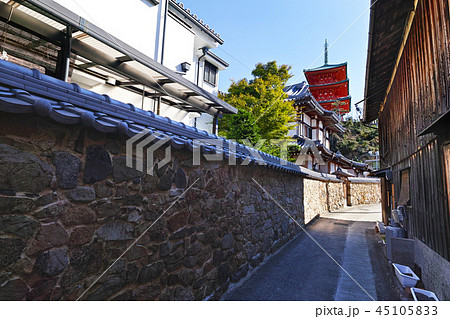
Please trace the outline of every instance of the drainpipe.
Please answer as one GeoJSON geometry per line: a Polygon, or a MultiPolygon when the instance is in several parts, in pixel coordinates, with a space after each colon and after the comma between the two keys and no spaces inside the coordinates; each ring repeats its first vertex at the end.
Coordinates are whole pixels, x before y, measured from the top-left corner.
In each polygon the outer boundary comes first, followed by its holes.
{"type": "Polygon", "coordinates": [[[162,39],[161,54],[161,58],[160,63],[163,64],[164,53],[165,49],[166,28],[166,23],[167,19],[169,2],[171,0],[166,0],[165,2],[164,17],[163,32],[162,39]]]}
{"type": "Polygon", "coordinates": [[[198,59],[197,70],[197,74],[196,85],[199,86],[199,81],[200,67],[200,63],[201,61],[206,55],[209,50],[207,47],[203,47],[201,50],[203,51],[203,53],[198,59]]]}
{"type": "Polygon", "coordinates": [[[156,29],[155,48],[154,55],[154,60],[162,64],[163,64],[164,49],[166,32],[166,23],[168,14],[169,2],[171,0],[161,0],[158,6],[157,20],[156,29]]]}
{"type": "Polygon", "coordinates": [[[213,121],[212,134],[217,134],[218,118],[218,116],[217,113],[214,117],[213,121]]]}

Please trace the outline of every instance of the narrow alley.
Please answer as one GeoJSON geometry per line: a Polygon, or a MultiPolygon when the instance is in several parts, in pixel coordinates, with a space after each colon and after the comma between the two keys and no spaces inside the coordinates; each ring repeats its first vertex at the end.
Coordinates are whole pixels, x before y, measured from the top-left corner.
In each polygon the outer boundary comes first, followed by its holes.
{"type": "Polygon", "coordinates": [[[381,218],[380,205],[362,205],[353,207],[349,207],[339,211],[326,214],[305,228],[309,236],[304,231],[277,253],[269,258],[258,268],[251,272],[243,282],[232,289],[222,298],[225,300],[378,300],[401,300],[395,287],[388,263],[382,253],[382,247],[374,231],[375,221],[381,218]],[[317,244],[310,238],[316,239],[317,244]]]}

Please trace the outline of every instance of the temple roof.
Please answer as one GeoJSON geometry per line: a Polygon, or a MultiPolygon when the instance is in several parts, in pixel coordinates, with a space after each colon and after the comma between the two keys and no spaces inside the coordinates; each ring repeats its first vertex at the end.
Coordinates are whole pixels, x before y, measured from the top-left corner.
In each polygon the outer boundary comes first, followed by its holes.
{"type": "MultiPolygon", "coordinates": [[[[288,96],[287,100],[290,101],[307,104],[314,115],[320,116],[326,125],[333,128],[336,131],[344,132],[344,129],[340,123],[339,118],[335,112],[324,109],[318,101],[314,97],[311,93],[309,86],[306,81],[298,83],[285,87],[284,90],[288,96]]],[[[309,111],[305,111],[306,114],[309,111]]]]}
{"type": "Polygon", "coordinates": [[[329,70],[340,67],[347,66],[347,62],[343,62],[345,63],[337,64],[325,64],[319,67],[315,68],[308,69],[304,69],[304,72],[311,72],[318,71],[329,70]]]}
{"type": "Polygon", "coordinates": [[[333,86],[341,84],[349,83],[349,79],[347,77],[347,79],[342,81],[330,83],[324,84],[313,85],[309,85],[310,88],[317,88],[322,87],[333,86]]]}
{"type": "MultiPolygon", "coordinates": [[[[371,171],[368,164],[357,162],[347,158],[338,152],[334,152],[327,148],[319,141],[314,141],[316,146],[321,153],[320,154],[327,160],[338,164],[347,169],[352,169],[362,171],[371,171]]],[[[305,145],[306,140],[300,137],[298,140],[298,144],[301,146],[305,145]]]]}
{"type": "Polygon", "coordinates": [[[340,101],[344,101],[351,100],[351,96],[347,96],[345,97],[339,98],[335,100],[325,100],[318,102],[321,103],[326,103],[340,101]]]}

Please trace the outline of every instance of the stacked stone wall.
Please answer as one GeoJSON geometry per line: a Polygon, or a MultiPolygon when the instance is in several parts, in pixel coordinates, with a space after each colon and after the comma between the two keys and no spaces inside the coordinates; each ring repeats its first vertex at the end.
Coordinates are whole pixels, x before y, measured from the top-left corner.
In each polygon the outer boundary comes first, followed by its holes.
{"type": "Polygon", "coordinates": [[[344,208],[347,204],[347,199],[345,190],[347,186],[350,193],[350,200],[352,205],[373,204],[381,203],[381,197],[380,184],[371,181],[366,183],[357,183],[351,182],[347,184],[344,182],[338,182],[304,178],[304,197],[305,221],[306,225],[316,217],[327,212],[334,211],[344,208]]]}
{"type": "Polygon", "coordinates": [[[333,211],[338,210],[346,206],[346,201],[345,192],[344,190],[346,186],[345,183],[339,182],[327,182],[328,192],[328,211],[333,211]]]}
{"type": "MultiPolygon", "coordinates": [[[[0,115],[0,300],[75,300],[84,293],[82,300],[191,300],[218,299],[228,288],[230,283],[237,282],[266,257],[276,251],[301,230],[255,182],[253,178],[301,224],[308,223],[317,216],[331,210],[342,208],[346,202],[343,183],[309,179],[259,166],[231,166],[224,162],[202,162],[200,166],[192,166],[192,152],[172,149],[171,162],[163,167],[156,167],[151,176],[126,166],[125,150],[126,138],[119,135],[101,133],[78,125],[66,126],[36,116],[5,114],[0,115]],[[119,257],[147,229],[146,233],[124,256],[119,257]],[[86,292],[91,285],[115,260],[117,262],[86,292]]],[[[352,205],[379,202],[379,184],[352,184],[350,188],[352,205]]],[[[155,164],[164,156],[162,149],[155,154],[155,164]]]]}
{"type": "MultiPolygon", "coordinates": [[[[223,162],[204,162],[199,166],[192,166],[192,153],[181,150],[172,150],[172,160],[169,165],[154,170],[154,175],[147,175],[126,166],[124,136],[104,134],[79,126],[62,126],[48,120],[32,116],[1,114],[0,118],[0,300],[75,300],[116,260],[118,260],[82,298],[88,300],[191,300],[218,299],[227,289],[230,283],[239,281],[251,269],[293,237],[300,229],[252,179],[259,183],[298,221],[303,222],[303,177],[258,166],[230,166],[223,162]],[[120,259],[121,254],[150,226],[148,232],[120,259]],[[174,204],[175,199],[186,190],[184,196],[174,204]]],[[[158,152],[155,157],[155,163],[164,155],[158,152]]]]}
{"type": "Polygon", "coordinates": [[[352,182],[350,184],[351,202],[352,206],[359,205],[368,204],[381,203],[381,188],[380,183],[358,183],[352,182]]]}
{"type": "Polygon", "coordinates": [[[316,217],[327,212],[328,211],[327,184],[328,183],[318,180],[304,178],[304,213],[305,223],[308,223],[316,217]]]}

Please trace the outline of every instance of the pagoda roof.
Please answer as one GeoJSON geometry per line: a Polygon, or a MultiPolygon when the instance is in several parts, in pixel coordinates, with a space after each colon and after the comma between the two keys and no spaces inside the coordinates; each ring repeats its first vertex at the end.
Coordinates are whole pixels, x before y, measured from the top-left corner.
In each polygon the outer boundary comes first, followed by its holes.
{"type": "Polygon", "coordinates": [[[330,70],[341,67],[346,66],[347,66],[347,62],[343,62],[345,63],[335,64],[325,64],[319,67],[315,68],[308,69],[304,69],[304,72],[312,72],[319,71],[330,70]]]}
{"type": "Polygon", "coordinates": [[[344,97],[333,100],[327,100],[319,101],[319,103],[326,103],[338,101],[342,101],[351,100],[351,96],[350,95],[345,97],[344,97]]]}
{"type": "Polygon", "coordinates": [[[340,84],[343,84],[347,82],[348,84],[349,80],[348,78],[346,79],[345,80],[336,82],[323,84],[313,85],[309,85],[310,88],[316,88],[323,87],[332,86],[340,84]]]}

